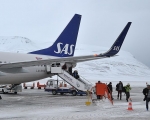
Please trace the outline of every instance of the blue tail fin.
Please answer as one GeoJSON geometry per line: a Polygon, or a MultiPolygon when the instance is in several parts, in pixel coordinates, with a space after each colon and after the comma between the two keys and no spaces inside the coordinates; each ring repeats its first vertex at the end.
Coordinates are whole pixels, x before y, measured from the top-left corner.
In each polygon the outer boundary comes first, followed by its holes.
{"type": "Polygon", "coordinates": [[[66,57],[73,56],[74,54],[74,52],[76,44],[77,37],[81,19],[81,15],[75,14],[71,20],[63,31],[57,39],[53,44],[52,46],[48,48],[35,51],[28,53],[31,54],[35,54],[46,55],[60,57],[66,57]]]}

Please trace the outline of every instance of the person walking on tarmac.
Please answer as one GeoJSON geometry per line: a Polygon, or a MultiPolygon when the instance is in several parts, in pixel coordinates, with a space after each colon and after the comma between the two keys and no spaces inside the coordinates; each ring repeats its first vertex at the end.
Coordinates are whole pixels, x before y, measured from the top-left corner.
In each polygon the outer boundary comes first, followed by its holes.
{"type": "Polygon", "coordinates": [[[116,91],[117,89],[118,93],[117,99],[119,99],[119,96],[121,101],[122,97],[122,93],[123,89],[123,84],[120,80],[119,82],[116,86],[116,91]]]}
{"type": "Polygon", "coordinates": [[[148,85],[147,87],[143,89],[144,98],[143,100],[144,102],[147,98],[147,97],[148,85]]]}
{"type": "Polygon", "coordinates": [[[148,112],[149,109],[148,104],[150,100],[150,85],[147,85],[147,90],[146,88],[145,94],[147,95],[146,102],[146,109],[148,112]]]}
{"type": "Polygon", "coordinates": [[[129,83],[125,86],[126,94],[126,100],[128,103],[128,99],[130,98],[130,92],[131,88],[129,83]]]}
{"type": "Polygon", "coordinates": [[[111,99],[113,100],[112,92],[113,92],[112,82],[111,82],[107,85],[108,87],[108,91],[111,95],[111,99]]]}

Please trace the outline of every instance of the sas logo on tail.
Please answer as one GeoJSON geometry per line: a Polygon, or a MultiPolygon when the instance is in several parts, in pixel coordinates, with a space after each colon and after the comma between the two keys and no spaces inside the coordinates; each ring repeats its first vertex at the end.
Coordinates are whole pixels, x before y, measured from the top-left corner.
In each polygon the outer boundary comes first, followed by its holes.
{"type": "Polygon", "coordinates": [[[55,53],[60,54],[64,52],[64,54],[72,55],[73,53],[73,49],[74,45],[72,43],[71,45],[67,44],[62,48],[60,47],[63,46],[63,43],[57,43],[57,51],[54,50],[55,53]],[[69,51],[71,52],[68,52],[69,51]]]}
{"type": "Polygon", "coordinates": [[[120,50],[120,46],[114,46],[113,50],[118,51],[120,50]]]}

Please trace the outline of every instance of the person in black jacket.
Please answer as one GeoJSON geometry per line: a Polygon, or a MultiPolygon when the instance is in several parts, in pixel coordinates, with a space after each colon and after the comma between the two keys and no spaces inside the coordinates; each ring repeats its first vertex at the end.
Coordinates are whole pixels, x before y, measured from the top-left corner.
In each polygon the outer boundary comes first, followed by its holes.
{"type": "Polygon", "coordinates": [[[77,80],[79,77],[79,75],[77,70],[74,70],[73,75],[77,80]]]}
{"type": "Polygon", "coordinates": [[[111,99],[113,100],[112,94],[113,90],[112,83],[111,81],[107,86],[108,86],[108,91],[111,95],[111,99]]]}
{"type": "Polygon", "coordinates": [[[145,101],[147,99],[148,87],[147,87],[143,89],[144,98],[143,101],[145,101]]]}
{"type": "Polygon", "coordinates": [[[116,91],[117,89],[118,93],[117,99],[119,99],[119,96],[121,101],[122,97],[123,87],[123,84],[120,80],[119,82],[116,86],[116,91]]]}
{"type": "Polygon", "coordinates": [[[148,112],[149,108],[148,110],[148,104],[150,100],[150,85],[147,85],[147,89],[145,89],[144,93],[146,96],[146,108],[148,112]]]}
{"type": "Polygon", "coordinates": [[[72,64],[68,69],[69,74],[72,75],[73,74],[72,71],[72,66],[73,68],[72,64]]]}

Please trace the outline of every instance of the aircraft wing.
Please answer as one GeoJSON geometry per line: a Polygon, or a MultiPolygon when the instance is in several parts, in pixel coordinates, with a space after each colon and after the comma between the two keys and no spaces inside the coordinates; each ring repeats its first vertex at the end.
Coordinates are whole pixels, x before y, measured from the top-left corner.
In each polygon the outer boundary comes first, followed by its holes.
{"type": "Polygon", "coordinates": [[[76,63],[86,61],[105,58],[116,56],[116,55],[120,50],[127,33],[130,27],[131,23],[132,22],[128,22],[127,24],[116,40],[109,50],[107,52],[99,54],[90,55],[82,56],[66,57],[61,58],[61,57],[59,58],[55,58],[42,60],[32,61],[25,61],[21,62],[9,63],[0,64],[0,69],[9,68],[14,68],[27,67],[32,66],[45,65],[49,65],[53,63],[58,63],[62,62],[66,63],[64,62],[76,63]]]}
{"type": "Polygon", "coordinates": [[[41,60],[33,61],[16,62],[12,63],[0,64],[0,69],[7,68],[14,68],[27,67],[32,66],[45,65],[49,65],[53,63],[58,63],[62,62],[66,63],[64,62],[76,63],[86,61],[97,59],[106,58],[103,56],[104,57],[100,57],[93,55],[89,55],[87,56],[80,56],[72,57],[58,58],[41,60]]]}

